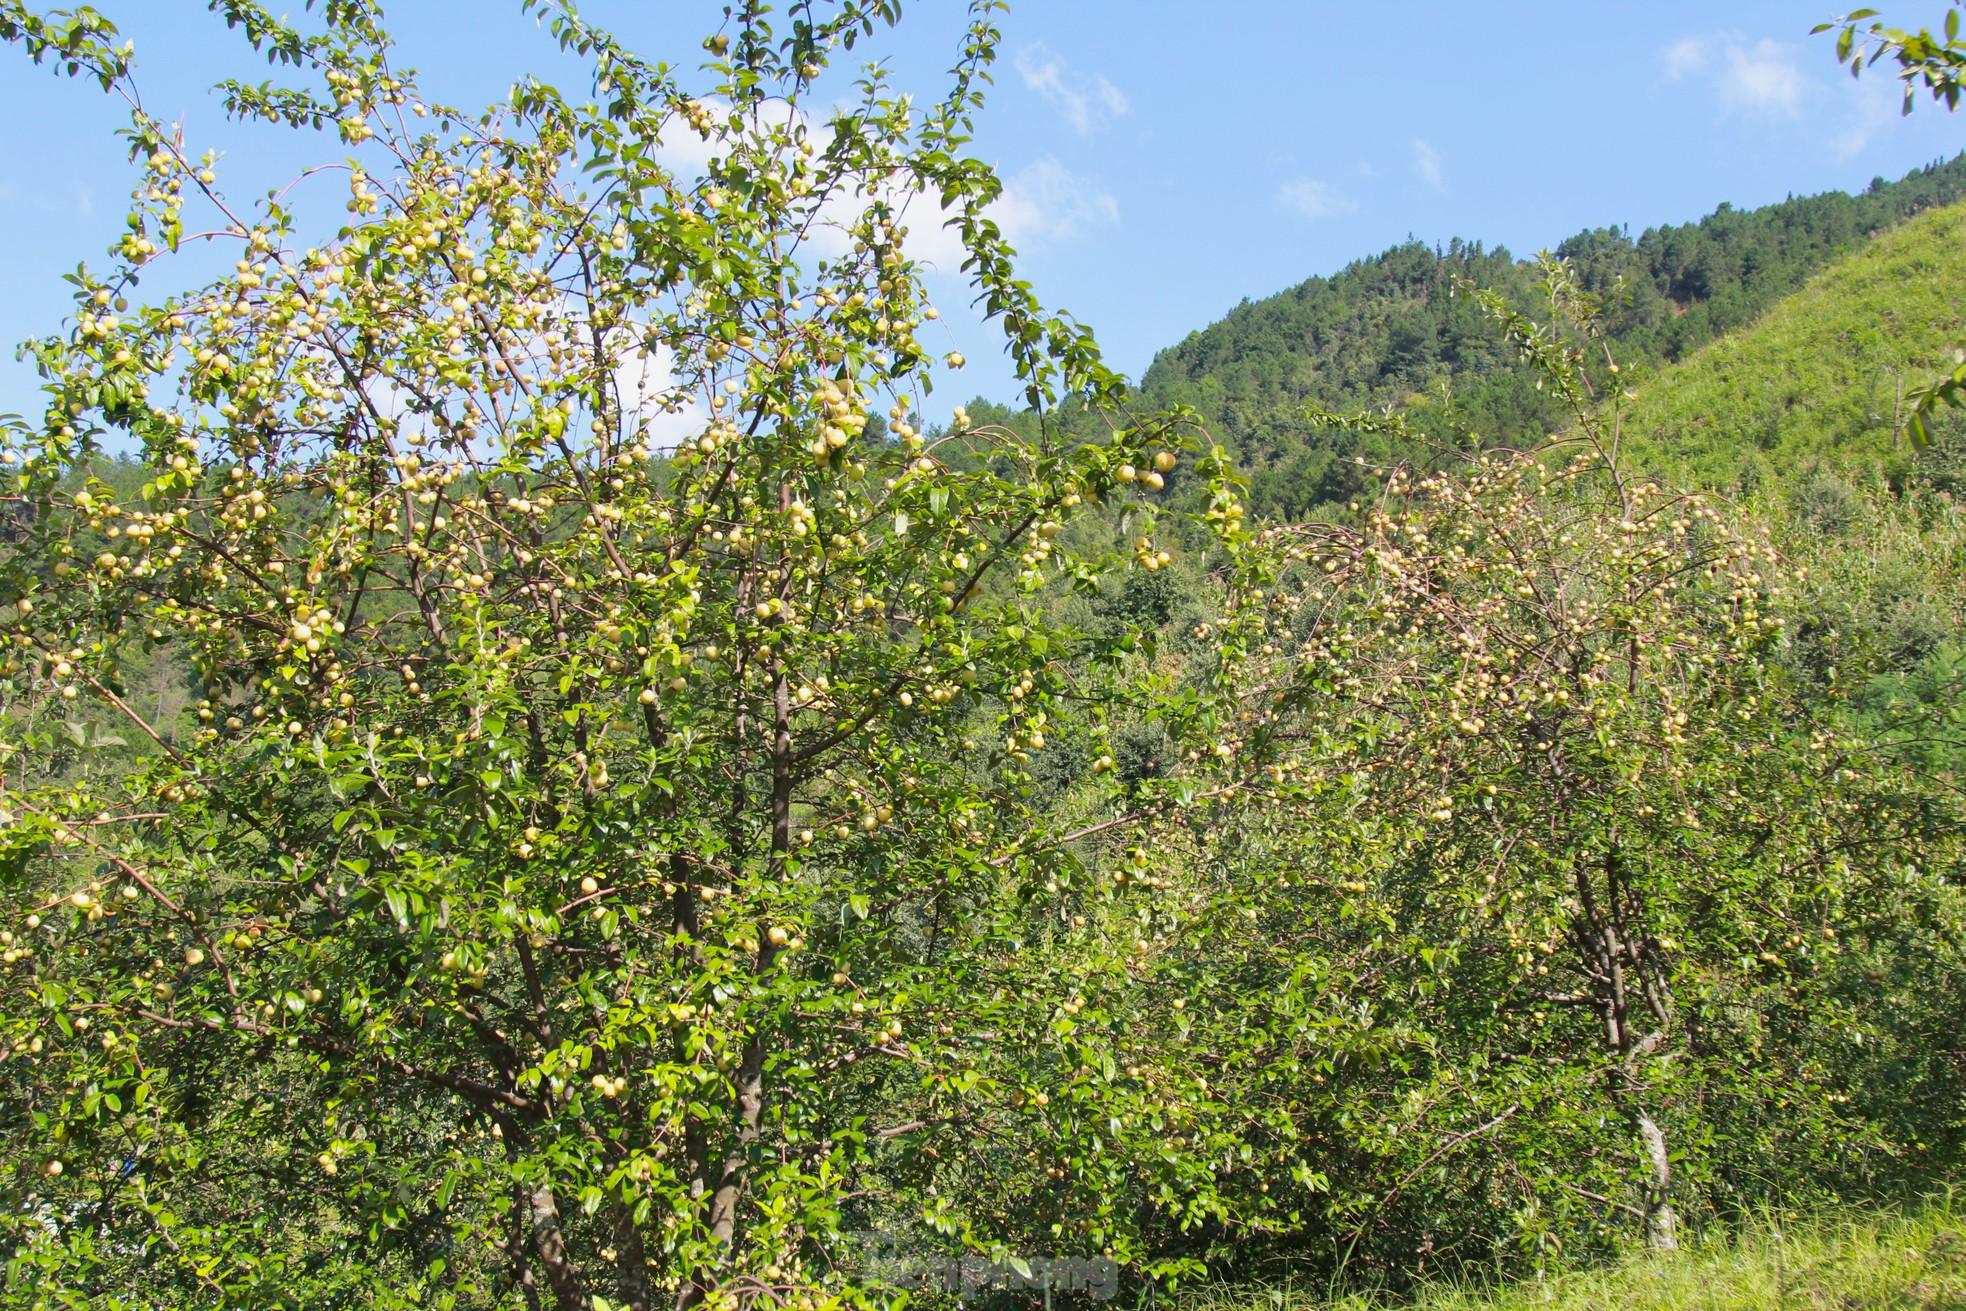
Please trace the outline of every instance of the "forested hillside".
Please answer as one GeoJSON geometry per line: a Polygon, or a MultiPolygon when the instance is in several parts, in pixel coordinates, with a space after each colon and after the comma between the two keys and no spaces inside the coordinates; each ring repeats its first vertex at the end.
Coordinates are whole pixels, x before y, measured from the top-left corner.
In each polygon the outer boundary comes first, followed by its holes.
{"type": "MultiPolygon", "coordinates": [[[[1536,265],[1500,249],[1456,240],[1443,249],[1411,242],[1236,310],[1156,357],[1141,385],[1148,401],[1192,403],[1253,474],[1258,508],[1289,518],[1354,496],[1365,478],[1351,457],[1412,458],[1425,451],[1333,431],[1306,421],[1306,407],[1345,412],[1395,405],[1406,412],[1414,429],[1445,449],[1498,442],[1518,446],[1569,419],[1529,366],[1498,342],[1477,311],[1452,295],[1456,278],[1499,290],[1520,308],[1535,303],[1536,265]]],[[[1648,229],[1635,238],[1620,226],[1580,232],[1554,253],[1573,262],[1581,285],[1603,299],[1605,328],[1625,364],[1664,365],[1753,320],[1838,257],[1921,212],[1966,196],[1966,157],[1958,157],[1854,195],[1832,192],[1745,211],[1724,205],[1697,223],[1648,229]]]]}

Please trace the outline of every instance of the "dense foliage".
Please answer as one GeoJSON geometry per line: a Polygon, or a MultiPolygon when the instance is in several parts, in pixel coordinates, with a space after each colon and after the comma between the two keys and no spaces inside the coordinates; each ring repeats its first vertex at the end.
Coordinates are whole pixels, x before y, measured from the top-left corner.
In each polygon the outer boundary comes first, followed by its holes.
{"type": "MultiPolygon", "coordinates": [[[[220,6],[302,81],[229,90],[236,111],[340,132],[348,224],[311,242],[283,203],[238,204],[165,125],[131,114],[141,183],[115,268],[78,279],[75,330],[34,346],[50,385],[46,415],[6,434],[17,530],[6,556],[9,787],[4,1109],[12,1293],[96,1307],[348,1297],[379,1305],[843,1299],[838,1234],[919,1210],[939,1174],[994,1140],[1069,1159],[1144,1096],[1103,1051],[1056,1030],[1058,997],[1024,986],[1023,940],[1061,932],[1088,970],[1110,947],[1070,932],[1071,873],[1025,765],[1051,738],[1097,756],[1098,707],[1129,694],[1127,664],[1047,620],[1037,590],[1093,583],[1114,561],[1073,551],[1059,533],[1105,494],[1151,494],[1178,458],[1125,416],[1098,446],[982,429],[930,439],[911,422],[928,381],[928,307],[904,242],[910,204],[958,226],[1034,397],[1114,395],[1089,341],[1030,301],[984,213],[997,183],[958,151],[997,34],[979,4],[945,102],[915,111],[870,73],[857,103],[811,119],[800,101],[829,58],[897,16],[892,6],[842,3],[775,28],[756,15],[709,39],[711,90],[698,97],[562,7],[540,7],[560,41],[592,60],[602,114],[531,82],[482,117],[426,103],[363,5],[330,6],[312,31],[283,29],[252,6],[220,6]],[[237,249],[236,271],[214,283],[131,308],[194,215],[237,249]],[[127,674],[167,653],[190,673],[197,728],[153,722],[127,674]],[[685,396],[710,415],[687,445],[657,460],[647,430],[685,396]],[[116,736],[155,744],[135,765],[91,754],[106,730],[68,707],[114,711],[116,736]],[[112,433],[141,450],[139,487],[91,476],[112,433]],[[701,142],[707,177],[672,174],[663,146],[701,142]]],[[[1070,1184],[1093,1249],[1153,1270],[1130,1236],[1146,1216],[1221,1210],[1207,1165],[1180,1151],[1070,1184]]],[[[943,1195],[934,1227],[988,1249],[1009,1207],[974,1189],[943,1195]]],[[[76,62],[138,106],[131,69],[85,27],[76,62]]],[[[1155,1116],[1187,1114],[1179,1080],[1148,1098],[1155,1116]]],[[[1209,708],[1191,698],[1168,716],[1205,727],[1209,708]]]]}
{"type": "MultiPolygon", "coordinates": [[[[1678,1204],[1732,1211],[1762,1193],[1859,1186],[1921,1173],[1925,1159],[1897,1164],[1902,1128],[1845,1052],[1881,1038],[1901,1060],[1918,1041],[1904,1026],[1937,1017],[1914,1003],[1881,1016],[1868,994],[1876,970],[1923,972],[1932,943],[1910,925],[1937,926],[1940,957],[1953,960],[1961,907],[1948,870],[1956,821],[1792,667],[1794,615],[1780,553],[1715,502],[1630,475],[1611,454],[1610,430],[1574,382],[1584,357],[1489,293],[1474,298],[1573,405],[1579,453],[1564,463],[1508,454],[1419,479],[1393,474],[1356,527],[1272,528],[1293,568],[1275,595],[1274,662],[1247,719],[1276,791],[1245,837],[1281,877],[1307,880],[1305,925],[1332,959],[1373,961],[1375,1018],[1405,1040],[1387,1071],[1344,1079],[1327,1154],[1365,1187],[1332,1205],[1342,1241],[1397,1269],[1415,1238],[1448,1261],[1516,1241],[1559,1246],[1589,1233],[1584,1216],[1624,1213],[1659,1247],[1675,1243],[1678,1204]]],[[[1957,1090],[1957,1045],[1938,1070],[1901,1067],[1893,1099],[1942,1103],[1957,1090]]],[[[1566,266],[1548,265],[1555,298],[1583,304],[1566,266]]],[[[1945,1110],[1921,1122],[1958,1148],[1956,1116],[1945,1110]]]]}
{"type": "MultiPolygon", "coordinates": [[[[557,0],[521,0],[593,74],[589,105],[532,81],[480,113],[429,103],[364,0],[317,4],[294,26],[243,0],[209,6],[285,80],[221,84],[231,111],[341,140],[293,192],[251,202],[141,104],[132,60],[106,18],[0,1],[0,40],[127,101],[137,190],[108,270],[76,274],[74,321],[35,344],[46,408],[0,425],[0,857],[0,1306],[828,1307],[885,1304],[899,1292],[880,1260],[1078,1258],[1129,1286],[1310,1268],[1393,1281],[1461,1263],[1547,1265],[1795,1198],[1886,1195],[1946,1178],[1966,1148],[1956,613],[1966,532],[1925,456],[1882,489],[1820,482],[1772,520],[1673,484],[1661,444],[1623,449],[1636,415],[1670,402],[1613,365],[1672,360],[1765,309],[1836,252],[1958,194],[1966,161],[1877,187],[1646,234],[1585,233],[1558,260],[1406,247],[1238,315],[1163,357],[1141,394],[1125,389],[1082,328],[1037,303],[987,213],[999,183],[965,148],[1000,39],[993,0],[975,0],[944,99],[913,104],[870,66],[844,101],[826,72],[902,17],[889,0],[744,7],[706,41],[697,77],[643,58],[557,0]],[[1026,389],[1021,403],[925,417],[939,349],[909,227],[948,223],[1026,389]],[[237,256],[206,282],[177,253],[194,230],[237,256]],[[1247,485],[1197,427],[1194,398],[1257,469],[1247,485]],[[1406,412],[1308,417],[1303,403],[1406,412]]],[[[1958,209],[1921,217],[1834,272],[1871,289],[1957,226],[1958,209]]]]}

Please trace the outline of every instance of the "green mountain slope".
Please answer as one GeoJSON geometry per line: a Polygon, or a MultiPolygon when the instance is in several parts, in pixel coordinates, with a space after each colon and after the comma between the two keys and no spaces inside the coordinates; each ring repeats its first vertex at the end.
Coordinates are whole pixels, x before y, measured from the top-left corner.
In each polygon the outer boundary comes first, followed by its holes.
{"type": "MultiPolygon", "coordinates": [[[[1518,445],[1568,420],[1474,306],[1451,294],[1458,276],[1497,289],[1526,310],[1535,308],[1537,275],[1534,263],[1458,240],[1440,248],[1411,242],[1262,300],[1247,303],[1158,356],[1141,383],[1149,403],[1192,403],[1254,475],[1256,510],[1292,518],[1356,494],[1359,475],[1353,455],[1414,459],[1426,451],[1361,448],[1358,435],[1321,429],[1304,418],[1308,406],[1343,411],[1385,406],[1405,408],[1414,426],[1448,447],[1499,440],[1518,445]]],[[[1585,286],[1605,298],[1607,326],[1624,360],[1653,367],[1684,359],[1716,337],[1750,323],[1828,264],[1923,211],[1966,199],[1966,155],[1855,194],[1826,193],[1747,211],[1724,206],[1695,224],[1647,230],[1636,238],[1620,227],[1586,231],[1564,242],[1556,252],[1574,261],[1585,286]]]]}
{"type": "Polygon", "coordinates": [[[1681,481],[1732,492],[1753,492],[1791,484],[1822,465],[1897,482],[1921,464],[1931,478],[1953,479],[1962,423],[1957,411],[1936,416],[1934,448],[1916,457],[1904,435],[1902,395],[1950,365],[1953,350],[1966,345],[1966,203],[1922,214],[1834,263],[1743,331],[1721,338],[1643,385],[1623,420],[1627,451],[1640,465],[1681,481]]]}

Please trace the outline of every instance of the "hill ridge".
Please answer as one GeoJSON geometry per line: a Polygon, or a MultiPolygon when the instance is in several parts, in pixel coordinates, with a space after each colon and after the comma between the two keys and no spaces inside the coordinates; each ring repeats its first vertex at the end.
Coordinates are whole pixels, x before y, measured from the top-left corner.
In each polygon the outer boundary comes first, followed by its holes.
{"type": "MultiPolygon", "coordinates": [[[[1475,306],[1450,294],[1457,275],[1494,288],[1527,309],[1535,303],[1536,268],[1500,247],[1457,238],[1441,246],[1409,241],[1237,308],[1158,354],[1141,382],[1149,404],[1191,403],[1252,473],[1258,511],[1295,518],[1358,493],[1354,455],[1397,458],[1401,451],[1366,449],[1357,434],[1318,429],[1303,416],[1307,405],[1342,411],[1391,406],[1405,410],[1413,426],[1448,444],[1514,443],[1561,428],[1567,418],[1475,306]]],[[[1573,261],[1584,287],[1607,298],[1606,324],[1621,359],[1654,368],[1687,358],[1708,342],[1750,324],[1826,266],[1928,210],[1966,199],[1966,152],[1855,194],[1827,192],[1746,210],[1723,204],[1695,223],[1648,228],[1635,239],[1624,226],[1586,230],[1562,242],[1555,252],[1573,261]]]]}

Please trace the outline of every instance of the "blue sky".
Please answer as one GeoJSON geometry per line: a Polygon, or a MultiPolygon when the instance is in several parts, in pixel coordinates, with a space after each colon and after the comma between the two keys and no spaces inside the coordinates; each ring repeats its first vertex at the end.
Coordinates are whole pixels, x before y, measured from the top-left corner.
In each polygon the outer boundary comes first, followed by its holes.
{"type": "MultiPolygon", "coordinates": [[[[1008,180],[1001,216],[1042,296],[1093,325],[1116,366],[1137,377],[1156,352],[1234,307],[1405,239],[1476,238],[1526,255],[1587,225],[1684,223],[1726,201],[1742,207],[1897,175],[1966,146],[1966,122],[1926,105],[1902,120],[1889,78],[1852,83],[1808,29],[1830,10],[1794,0],[1513,0],[1482,7],[1455,0],[1385,0],[1366,7],[1319,0],[1021,0],[1003,20],[1006,53],[976,147],[1008,180]]],[[[69,307],[59,273],[102,254],[118,234],[131,177],[112,133],[123,119],[97,91],[29,68],[16,52],[0,50],[0,119],[10,126],[0,213],[0,412],[37,410],[32,373],[12,359],[11,344],[58,323],[69,307]]],[[[261,77],[199,0],[95,0],[136,41],[141,82],[152,113],[184,120],[190,144],[226,151],[232,174],[275,182],[297,164],[339,157],[334,142],[225,124],[208,84],[224,73],[261,77]]],[[[580,77],[512,0],[392,0],[390,24],[433,97],[471,106],[501,96],[514,76],[532,71],[573,91],[580,77]]],[[[720,6],[697,0],[588,0],[581,8],[654,55],[692,64],[720,6]]],[[[932,95],[963,19],[957,0],[916,0],[901,30],[880,40],[902,84],[932,95]]],[[[1014,391],[990,336],[952,312],[948,332],[974,363],[938,403],[1014,391]]]]}

